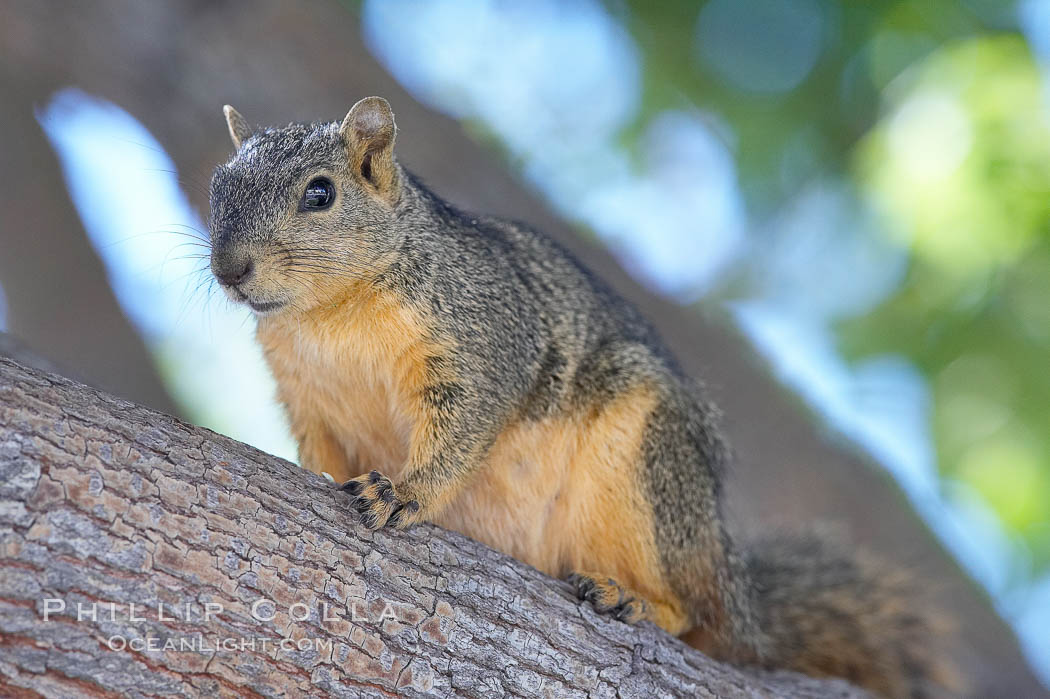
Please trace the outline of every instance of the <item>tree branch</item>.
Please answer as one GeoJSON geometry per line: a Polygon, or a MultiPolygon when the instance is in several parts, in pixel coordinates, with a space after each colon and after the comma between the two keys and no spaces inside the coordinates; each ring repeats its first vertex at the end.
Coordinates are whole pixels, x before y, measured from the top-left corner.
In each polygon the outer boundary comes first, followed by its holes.
{"type": "Polygon", "coordinates": [[[672,696],[860,696],[850,685],[790,674],[741,670],[716,663],[652,626],[631,627],[599,616],[572,597],[568,586],[460,535],[425,524],[404,532],[367,532],[348,511],[344,494],[320,477],[240,443],[65,379],[0,358],[0,688],[17,695],[78,696],[209,694],[221,696],[330,694],[337,696],[441,695],[672,696]]]}

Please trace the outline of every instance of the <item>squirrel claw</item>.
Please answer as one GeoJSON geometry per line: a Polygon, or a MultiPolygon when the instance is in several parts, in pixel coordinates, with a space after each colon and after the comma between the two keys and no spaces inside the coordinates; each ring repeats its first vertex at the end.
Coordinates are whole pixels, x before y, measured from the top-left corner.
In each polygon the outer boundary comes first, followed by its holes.
{"type": "Polygon", "coordinates": [[[634,623],[644,617],[644,601],[637,599],[627,590],[611,578],[602,576],[598,577],[574,573],[568,577],[568,582],[574,587],[578,598],[589,602],[597,613],[611,616],[616,619],[628,623],[634,623]]]}
{"type": "Polygon", "coordinates": [[[420,506],[417,500],[403,500],[398,497],[393,483],[386,477],[374,470],[369,473],[350,480],[343,484],[341,489],[353,496],[350,504],[361,516],[361,521],[367,529],[374,530],[389,524],[398,528],[402,528],[416,521],[415,517],[419,511],[420,506]]]}

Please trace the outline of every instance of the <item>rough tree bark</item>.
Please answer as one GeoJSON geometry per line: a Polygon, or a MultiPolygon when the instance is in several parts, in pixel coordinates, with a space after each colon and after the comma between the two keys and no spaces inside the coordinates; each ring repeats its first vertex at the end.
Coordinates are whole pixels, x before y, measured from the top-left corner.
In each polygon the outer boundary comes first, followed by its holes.
{"type": "Polygon", "coordinates": [[[714,662],[652,626],[632,627],[598,616],[571,596],[568,586],[462,536],[426,524],[405,532],[367,532],[349,513],[342,494],[325,479],[226,437],[0,356],[0,694],[62,696],[155,695],[380,696],[400,692],[408,695],[699,696],[860,696],[850,685],[790,674],[740,670],[714,662]]]}
{"type": "Polygon", "coordinates": [[[1040,696],[1046,692],[1028,666],[1014,636],[985,595],[932,536],[889,475],[800,409],[798,397],[778,384],[746,341],[721,322],[663,300],[630,278],[607,249],[585,239],[511,174],[513,170],[455,121],[420,104],[380,66],[367,49],[353,3],[326,0],[303,5],[280,0],[228,1],[167,3],[119,0],[73,3],[56,0],[6,0],[0,8],[0,132],[18,135],[5,141],[0,173],[0,280],[8,300],[8,329],[87,382],[167,412],[172,409],[140,341],[122,316],[100,260],[91,247],[61,181],[63,172],[32,115],[60,88],[74,86],[118,105],[143,123],[171,155],[192,206],[207,212],[207,184],[213,166],[229,157],[230,145],[220,108],[229,101],[256,124],[341,117],[358,98],[378,93],[392,101],[399,125],[398,148],[402,161],[445,197],[466,209],[524,220],[553,235],[640,308],[654,322],[687,371],[708,381],[711,399],[725,412],[724,428],[737,456],[726,480],[727,518],[742,538],[804,527],[817,520],[841,524],[848,539],[885,559],[908,566],[937,590],[937,602],[959,622],[952,655],[978,696],[1040,696]]]}

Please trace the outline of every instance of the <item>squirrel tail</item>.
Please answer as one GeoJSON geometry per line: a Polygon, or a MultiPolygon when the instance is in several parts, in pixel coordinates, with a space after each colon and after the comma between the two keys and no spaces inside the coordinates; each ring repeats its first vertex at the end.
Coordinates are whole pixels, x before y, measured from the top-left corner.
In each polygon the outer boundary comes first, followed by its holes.
{"type": "Polygon", "coordinates": [[[958,676],[935,642],[950,625],[920,602],[912,580],[900,570],[895,571],[853,551],[848,552],[831,540],[821,536],[811,535],[797,538],[777,538],[753,542],[744,559],[753,587],[753,607],[763,640],[760,653],[764,665],[792,669],[809,675],[840,677],[885,697],[924,697],[957,696],[962,689],[958,676]]]}

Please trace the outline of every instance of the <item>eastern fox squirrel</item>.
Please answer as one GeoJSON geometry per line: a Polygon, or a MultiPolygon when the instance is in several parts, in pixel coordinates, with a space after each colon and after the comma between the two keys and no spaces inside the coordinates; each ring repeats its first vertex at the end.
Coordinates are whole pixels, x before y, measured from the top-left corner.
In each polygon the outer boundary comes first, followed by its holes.
{"type": "Polygon", "coordinates": [[[274,375],[305,467],[341,480],[369,529],[430,521],[465,534],[569,582],[597,611],[627,622],[650,620],[704,652],[730,662],[842,677],[888,697],[926,696],[948,677],[947,667],[930,647],[929,615],[909,603],[905,590],[854,555],[844,555],[816,538],[765,542],[741,551],[728,536],[720,507],[722,474],[728,454],[711,407],[640,313],[547,236],[517,223],[464,214],[432,193],[394,159],[394,117],[385,99],[370,96],[354,105],[343,121],[253,131],[231,106],[224,109],[236,155],[215,170],[211,186],[212,272],[230,297],[251,307],[257,314],[257,335],[274,375]]]}

